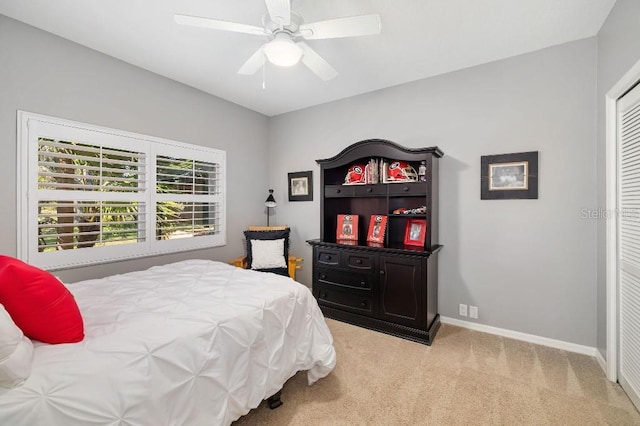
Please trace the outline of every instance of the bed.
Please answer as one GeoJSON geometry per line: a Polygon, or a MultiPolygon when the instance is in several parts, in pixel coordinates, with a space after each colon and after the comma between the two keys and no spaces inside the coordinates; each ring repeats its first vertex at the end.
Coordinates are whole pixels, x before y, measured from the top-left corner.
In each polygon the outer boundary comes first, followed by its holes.
{"type": "Polygon", "coordinates": [[[85,337],[81,343],[53,345],[35,343],[31,374],[23,385],[12,389],[0,389],[0,425],[94,425],[117,424],[140,425],[227,425],[279,392],[285,382],[298,371],[306,371],[309,385],[330,373],[335,365],[336,357],[332,337],[314,298],[306,287],[286,277],[237,268],[223,263],[204,260],[190,260],[139,271],[69,285],[83,316],[85,337]]]}

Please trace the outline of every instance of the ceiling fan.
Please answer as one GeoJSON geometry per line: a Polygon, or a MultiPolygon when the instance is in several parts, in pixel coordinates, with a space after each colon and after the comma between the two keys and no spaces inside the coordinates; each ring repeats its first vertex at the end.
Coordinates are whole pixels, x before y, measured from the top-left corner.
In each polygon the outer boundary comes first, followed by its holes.
{"type": "Polygon", "coordinates": [[[268,37],[269,41],[261,46],[238,70],[239,74],[252,75],[264,66],[265,58],[275,65],[284,66],[291,66],[297,64],[300,60],[313,72],[324,81],[334,78],[338,74],[336,70],[305,42],[300,39],[308,40],[338,38],[379,34],[381,30],[381,20],[378,14],[363,15],[351,17],[333,19],[306,24],[300,15],[291,10],[291,0],[265,0],[268,12],[263,18],[262,27],[208,18],[179,14],[175,14],[175,20],[178,24],[199,27],[264,36],[268,37]]]}

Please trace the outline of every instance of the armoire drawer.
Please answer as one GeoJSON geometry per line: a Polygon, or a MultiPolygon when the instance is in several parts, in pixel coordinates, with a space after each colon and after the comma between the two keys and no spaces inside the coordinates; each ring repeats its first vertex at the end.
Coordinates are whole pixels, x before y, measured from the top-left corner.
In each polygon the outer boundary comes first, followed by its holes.
{"type": "Polygon", "coordinates": [[[323,248],[318,248],[315,252],[316,259],[319,266],[325,265],[334,266],[338,266],[340,262],[340,253],[338,250],[334,250],[323,248]]]}
{"type": "Polygon", "coordinates": [[[370,293],[345,290],[333,285],[329,285],[317,284],[314,292],[317,298],[319,304],[350,311],[365,315],[373,316],[373,302],[370,293]]]}
{"type": "Polygon", "coordinates": [[[426,196],[426,185],[422,182],[398,182],[396,183],[389,184],[389,196],[393,197],[402,196],[426,196]]]}
{"type": "Polygon", "coordinates": [[[341,265],[346,268],[354,270],[368,272],[373,271],[375,263],[375,256],[371,254],[361,252],[341,251],[341,265]]]}
{"type": "Polygon", "coordinates": [[[354,186],[354,197],[364,197],[383,196],[387,196],[387,185],[381,184],[374,184],[372,185],[354,186]]]}
{"type": "Polygon", "coordinates": [[[360,289],[370,290],[373,287],[371,283],[373,278],[371,275],[363,274],[356,274],[334,269],[319,268],[316,273],[317,275],[317,282],[323,284],[327,284],[360,289]]]}
{"type": "Polygon", "coordinates": [[[345,185],[325,185],[325,198],[335,198],[350,197],[354,196],[355,190],[353,186],[345,185]]]}

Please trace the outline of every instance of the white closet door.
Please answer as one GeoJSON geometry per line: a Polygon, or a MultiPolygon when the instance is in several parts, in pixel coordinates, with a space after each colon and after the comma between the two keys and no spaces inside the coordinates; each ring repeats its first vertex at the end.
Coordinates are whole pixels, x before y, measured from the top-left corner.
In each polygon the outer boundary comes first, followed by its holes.
{"type": "Polygon", "coordinates": [[[618,381],[635,404],[640,410],[640,85],[618,100],[618,125],[619,179],[619,252],[619,329],[619,344],[618,381]]]}

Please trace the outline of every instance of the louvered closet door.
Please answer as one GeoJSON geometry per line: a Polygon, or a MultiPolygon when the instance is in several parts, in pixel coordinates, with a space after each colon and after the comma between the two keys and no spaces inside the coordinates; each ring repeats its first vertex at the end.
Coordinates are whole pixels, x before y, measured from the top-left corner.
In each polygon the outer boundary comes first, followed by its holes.
{"type": "Polygon", "coordinates": [[[618,101],[618,145],[620,174],[619,179],[619,275],[619,363],[618,380],[635,405],[640,408],[640,86],[638,86],[618,101]]]}

